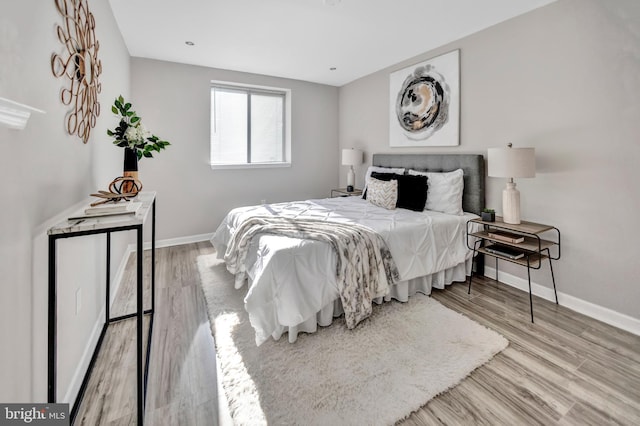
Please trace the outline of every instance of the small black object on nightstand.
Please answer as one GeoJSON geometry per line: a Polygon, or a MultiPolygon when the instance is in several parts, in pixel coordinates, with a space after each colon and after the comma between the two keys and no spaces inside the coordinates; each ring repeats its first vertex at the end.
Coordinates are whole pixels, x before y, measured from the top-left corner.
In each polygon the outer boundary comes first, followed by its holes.
{"type": "Polygon", "coordinates": [[[482,221],[489,222],[495,222],[495,211],[492,209],[484,209],[481,213],[481,215],[482,221]]]}

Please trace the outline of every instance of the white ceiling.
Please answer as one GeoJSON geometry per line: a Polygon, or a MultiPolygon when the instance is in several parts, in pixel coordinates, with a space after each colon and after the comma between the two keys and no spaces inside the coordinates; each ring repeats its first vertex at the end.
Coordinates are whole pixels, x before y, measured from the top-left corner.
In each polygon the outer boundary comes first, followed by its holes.
{"type": "Polygon", "coordinates": [[[181,0],[110,0],[111,6],[131,56],[140,57],[283,77],[339,86],[546,4],[554,0],[181,0]],[[193,41],[194,46],[187,46],[184,41],[193,41]]]}

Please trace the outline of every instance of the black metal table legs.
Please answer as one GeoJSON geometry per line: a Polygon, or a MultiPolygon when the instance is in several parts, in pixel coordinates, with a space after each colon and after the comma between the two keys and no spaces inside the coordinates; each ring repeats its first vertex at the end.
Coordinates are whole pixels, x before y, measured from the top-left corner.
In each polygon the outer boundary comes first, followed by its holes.
{"type": "Polygon", "coordinates": [[[144,261],[143,224],[110,227],[98,229],[49,235],[48,244],[48,325],[47,402],[52,403],[57,402],[57,272],[56,264],[57,260],[57,239],[89,235],[106,234],[106,278],[105,319],[102,329],[79,391],[71,411],[71,424],[75,421],[80,404],[84,396],[90,376],[98,356],[109,324],[134,317],[136,318],[136,351],[137,415],[138,425],[144,425],[145,400],[148,378],[148,373],[155,301],[155,216],[156,206],[154,198],[152,205],[151,276],[151,308],[144,311],[144,280],[143,267],[144,261]],[[136,312],[110,319],[110,302],[111,232],[136,230],[136,259],[137,263],[136,290],[136,312]],[[144,346],[144,318],[145,314],[150,314],[146,350],[144,346]]]}

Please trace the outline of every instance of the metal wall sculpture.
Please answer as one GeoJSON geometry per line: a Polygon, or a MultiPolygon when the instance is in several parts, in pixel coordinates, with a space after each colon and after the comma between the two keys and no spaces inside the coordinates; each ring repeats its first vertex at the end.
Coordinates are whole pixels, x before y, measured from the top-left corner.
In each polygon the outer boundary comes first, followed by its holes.
{"type": "Polygon", "coordinates": [[[54,76],[68,79],[68,87],[63,88],[61,92],[61,100],[63,104],[72,107],[66,117],[66,127],[69,134],[76,135],[82,139],[83,143],[87,143],[91,130],[96,124],[96,120],[100,113],[100,105],[98,101],[98,95],[101,91],[101,84],[98,79],[102,71],[102,63],[98,58],[99,44],[95,36],[95,19],[88,6],[87,0],[55,0],[56,7],[63,17],[64,23],[56,27],[58,38],[64,48],[62,54],[53,53],[51,59],[51,65],[54,76]]]}

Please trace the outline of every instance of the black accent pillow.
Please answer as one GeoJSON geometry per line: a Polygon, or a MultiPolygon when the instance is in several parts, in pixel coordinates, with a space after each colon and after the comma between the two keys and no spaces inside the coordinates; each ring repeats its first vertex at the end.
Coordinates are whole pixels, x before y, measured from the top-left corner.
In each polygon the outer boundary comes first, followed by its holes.
{"type": "Polygon", "coordinates": [[[398,199],[396,207],[403,208],[415,211],[423,211],[425,207],[427,198],[427,176],[403,175],[388,173],[372,172],[371,177],[381,180],[387,181],[394,180],[398,180],[398,199]]]}

